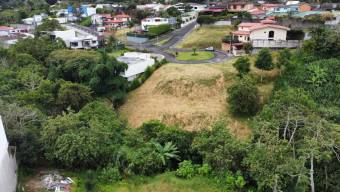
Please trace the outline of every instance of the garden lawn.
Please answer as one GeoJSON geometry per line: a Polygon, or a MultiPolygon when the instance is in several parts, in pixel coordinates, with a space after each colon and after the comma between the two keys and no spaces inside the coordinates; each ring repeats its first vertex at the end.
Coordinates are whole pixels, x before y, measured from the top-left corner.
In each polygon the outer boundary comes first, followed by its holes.
{"type": "Polygon", "coordinates": [[[214,57],[214,53],[213,52],[201,51],[197,51],[195,55],[194,56],[193,52],[179,52],[177,57],[175,58],[178,60],[188,61],[193,60],[206,60],[210,59],[214,57]]]}
{"type": "Polygon", "coordinates": [[[177,47],[180,48],[191,48],[196,47],[200,49],[202,48],[206,48],[212,46],[216,49],[221,49],[221,43],[222,39],[232,31],[232,27],[228,26],[203,26],[196,29],[186,36],[182,41],[178,43],[177,47]]]}

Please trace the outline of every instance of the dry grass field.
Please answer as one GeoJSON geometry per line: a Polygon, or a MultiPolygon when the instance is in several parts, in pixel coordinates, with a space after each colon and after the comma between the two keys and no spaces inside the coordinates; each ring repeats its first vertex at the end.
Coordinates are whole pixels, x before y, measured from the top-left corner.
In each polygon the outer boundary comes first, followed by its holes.
{"type": "MultiPolygon", "coordinates": [[[[122,117],[126,119],[130,127],[135,128],[140,126],[146,121],[156,119],[161,121],[169,125],[177,125],[182,127],[187,130],[198,130],[204,128],[208,128],[215,122],[221,120],[226,120],[232,133],[240,138],[246,138],[251,134],[251,130],[247,125],[247,119],[232,118],[228,111],[227,96],[227,88],[233,83],[236,72],[232,66],[233,60],[224,63],[214,64],[197,64],[193,65],[173,64],[168,64],[161,67],[139,88],[129,93],[125,103],[119,110],[122,117]]],[[[263,102],[268,99],[274,84],[270,82],[259,86],[261,97],[263,102]]],[[[268,79],[276,76],[277,71],[273,70],[263,74],[268,79]]],[[[252,74],[257,75],[263,72],[252,68],[252,74]]]]}

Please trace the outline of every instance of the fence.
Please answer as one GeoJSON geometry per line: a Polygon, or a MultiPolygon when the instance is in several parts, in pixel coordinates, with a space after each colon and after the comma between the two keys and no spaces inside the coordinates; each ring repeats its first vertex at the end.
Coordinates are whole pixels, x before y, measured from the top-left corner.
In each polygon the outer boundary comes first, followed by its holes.
{"type": "Polygon", "coordinates": [[[262,48],[266,47],[271,48],[293,48],[300,47],[301,43],[301,41],[299,40],[252,40],[252,44],[254,48],[262,48]]]}

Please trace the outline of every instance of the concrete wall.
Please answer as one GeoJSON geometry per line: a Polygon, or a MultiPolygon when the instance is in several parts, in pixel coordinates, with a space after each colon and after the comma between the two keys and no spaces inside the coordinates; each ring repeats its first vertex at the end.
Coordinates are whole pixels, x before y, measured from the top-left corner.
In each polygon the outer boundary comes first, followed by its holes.
{"type": "Polygon", "coordinates": [[[127,36],[127,40],[128,42],[139,43],[143,43],[148,41],[150,39],[146,38],[138,37],[131,36],[127,36]]]}
{"type": "Polygon", "coordinates": [[[14,192],[16,191],[17,177],[16,173],[17,167],[16,163],[15,154],[10,154],[8,148],[8,143],[4,128],[2,123],[1,116],[0,119],[0,192],[14,192]]]}
{"type": "Polygon", "coordinates": [[[273,40],[286,40],[287,36],[287,31],[282,29],[273,28],[271,27],[267,27],[269,28],[265,28],[252,31],[250,35],[250,39],[253,40],[261,39],[262,40],[267,40],[269,36],[269,31],[274,31],[274,36],[273,40]]]}

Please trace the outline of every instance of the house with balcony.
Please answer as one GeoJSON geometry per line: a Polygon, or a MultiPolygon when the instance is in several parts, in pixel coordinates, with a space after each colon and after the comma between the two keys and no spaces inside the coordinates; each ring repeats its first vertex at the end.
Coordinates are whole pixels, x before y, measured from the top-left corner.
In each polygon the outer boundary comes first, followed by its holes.
{"type": "MultiPolygon", "coordinates": [[[[239,23],[237,31],[232,32],[232,39],[236,39],[238,42],[230,41],[229,45],[224,45],[225,47],[229,47],[229,51],[228,49],[224,50],[228,52],[233,52],[232,48],[234,43],[238,48],[243,46],[241,44],[249,43],[255,48],[294,48],[300,45],[300,40],[287,40],[287,33],[290,29],[290,28],[276,24],[276,21],[272,20],[262,20],[261,22],[255,23],[239,23]]],[[[229,42],[223,42],[228,43],[229,42]]]]}
{"type": "Polygon", "coordinates": [[[55,31],[51,32],[51,37],[55,39],[55,38],[59,38],[63,40],[68,48],[75,49],[87,49],[98,48],[101,40],[101,36],[97,33],[96,32],[82,26],[75,25],[73,24],[68,24],[70,25],[65,25],[66,30],[62,31],[55,31]]]}
{"type": "Polygon", "coordinates": [[[111,14],[95,14],[91,16],[91,20],[92,24],[98,26],[102,26],[104,23],[105,22],[112,19],[112,18],[111,14]]]}

